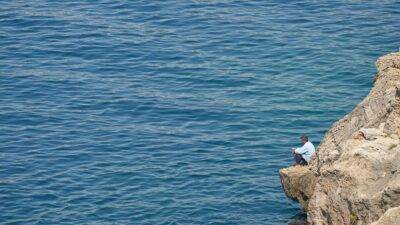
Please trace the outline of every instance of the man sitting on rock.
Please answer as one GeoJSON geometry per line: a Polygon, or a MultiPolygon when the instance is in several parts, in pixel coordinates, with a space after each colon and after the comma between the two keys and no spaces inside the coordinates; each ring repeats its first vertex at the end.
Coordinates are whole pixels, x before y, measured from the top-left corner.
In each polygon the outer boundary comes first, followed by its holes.
{"type": "Polygon", "coordinates": [[[300,141],[303,146],[299,148],[296,148],[292,147],[292,154],[294,155],[295,165],[308,165],[309,162],[311,158],[315,151],[315,148],[313,144],[311,143],[306,135],[304,135],[300,137],[300,141]]]}

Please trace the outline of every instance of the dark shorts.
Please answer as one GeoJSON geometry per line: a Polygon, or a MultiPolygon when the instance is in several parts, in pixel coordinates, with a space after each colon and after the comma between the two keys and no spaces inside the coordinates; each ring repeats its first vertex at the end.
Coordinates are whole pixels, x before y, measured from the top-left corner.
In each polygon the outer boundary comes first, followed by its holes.
{"type": "Polygon", "coordinates": [[[294,154],[294,159],[296,163],[296,164],[301,165],[308,165],[307,161],[303,158],[301,154],[294,154]]]}

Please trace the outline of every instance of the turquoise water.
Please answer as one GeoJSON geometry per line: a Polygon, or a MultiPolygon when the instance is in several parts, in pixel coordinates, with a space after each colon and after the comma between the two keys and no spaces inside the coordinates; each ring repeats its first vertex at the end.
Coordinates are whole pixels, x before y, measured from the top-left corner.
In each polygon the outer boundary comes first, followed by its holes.
{"type": "Polygon", "coordinates": [[[278,170],[290,164],[290,146],[297,144],[299,135],[306,133],[316,145],[332,123],[346,114],[367,94],[376,71],[373,63],[379,56],[399,49],[400,2],[394,1],[251,1],[131,1],[127,2],[101,1],[1,1],[0,15],[0,224],[166,224],[287,224],[301,216],[297,204],[285,198],[280,186],[278,170]]]}

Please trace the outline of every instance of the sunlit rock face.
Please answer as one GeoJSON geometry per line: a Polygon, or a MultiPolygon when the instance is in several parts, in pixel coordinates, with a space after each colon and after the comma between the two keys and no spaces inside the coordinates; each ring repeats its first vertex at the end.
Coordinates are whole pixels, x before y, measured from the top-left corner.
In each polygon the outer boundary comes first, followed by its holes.
{"type": "Polygon", "coordinates": [[[309,200],[312,195],[315,185],[316,177],[308,167],[304,166],[291,166],[293,167],[285,168],[280,170],[281,183],[286,195],[290,198],[299,202],[303,209],[307,210],[309,200]]]}
{"type": "Polygon", "coordinates": [[[370,224],[372,225],[392,225],[399,224],[400,207],[395,207],[389,209],[383,214],[379,220],[373,223],[370,224]]]}
{"type": "MultiPolygon", "coordinates": [[[[307,212],[309,224],[370,224],[376,221],[383,221],[387,224],[391,224],[390,221],[400,221],[400,213],[396,213],[400,204],[400,89],[400,53],[392,53],[379,58],[376,63],[378,71],[373,83],[373,88],[365,99],[350,113],[334,124],[326,134],[309,166],[305,167],[297,166],[280,170],[282,185],[287,196],[298,201],[307,212]]],[[[382,224],[377,222],[373,224],[382,224]]]]}

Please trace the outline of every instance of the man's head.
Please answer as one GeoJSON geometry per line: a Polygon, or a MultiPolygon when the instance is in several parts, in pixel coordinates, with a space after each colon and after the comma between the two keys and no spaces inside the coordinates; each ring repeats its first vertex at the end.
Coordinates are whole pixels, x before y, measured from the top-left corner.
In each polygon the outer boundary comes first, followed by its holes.
{"type": "Polygon", "coordinates": [[[307,143],[309,140],[307,135],[302,135],[300,138],[300,142],[303,144],[307,143]]]}

